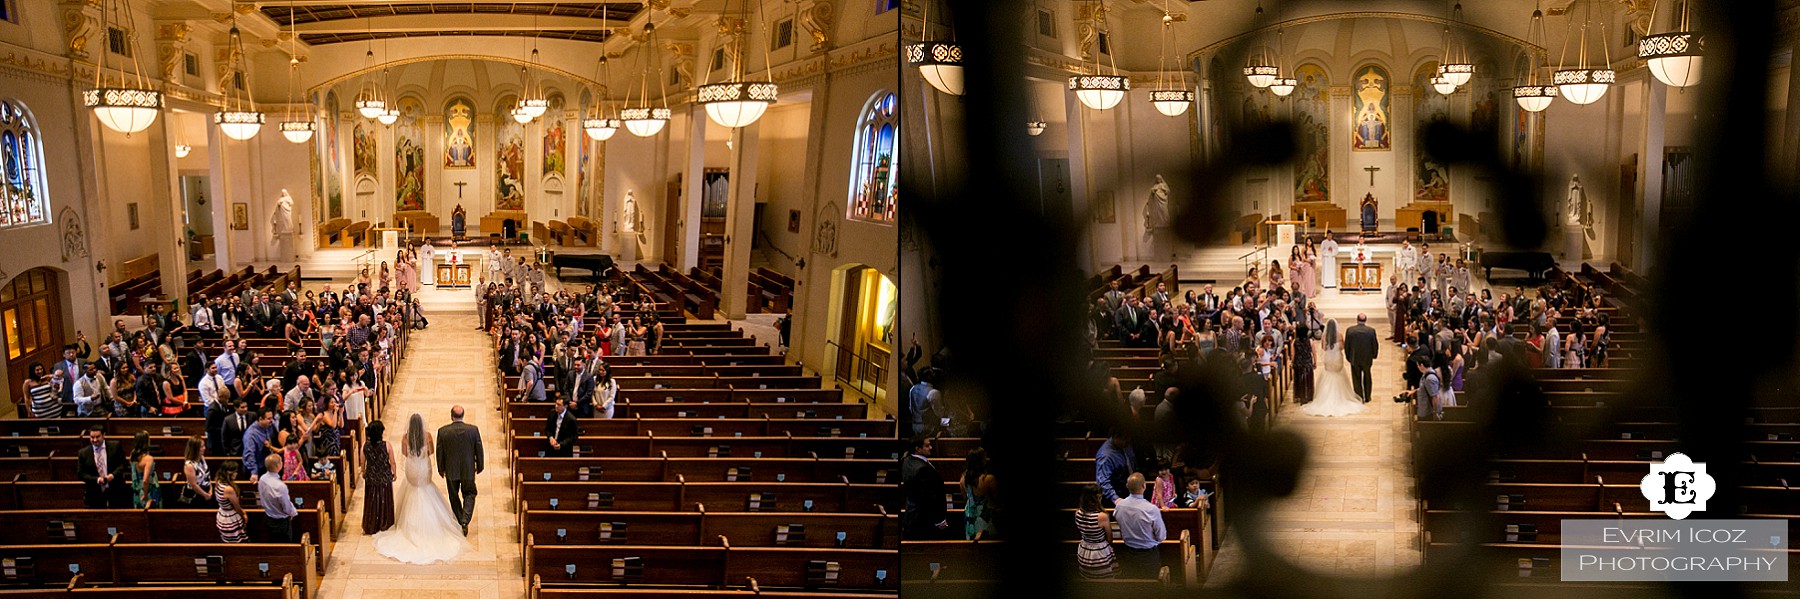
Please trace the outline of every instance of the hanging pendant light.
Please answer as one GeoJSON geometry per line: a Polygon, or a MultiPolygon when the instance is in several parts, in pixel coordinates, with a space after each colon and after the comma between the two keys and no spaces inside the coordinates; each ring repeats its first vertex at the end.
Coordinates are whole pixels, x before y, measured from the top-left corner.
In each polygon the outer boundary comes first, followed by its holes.
{"type": "Polygon", "coordinates": [[[1453,5],[1450,23],[1444,28],[1444,57],[1437,69],[1437,74],[1453,87],[1460,87],[1469,83],[1472,79],[1476,69],[1468,54],[1467,48],[1452,29],[1452,27],[1463,27],[1463,15],[1462,6],[1459,2],[1453,5]]]}
{"type": "Polygon", "coordinates": [[[376,119],[386,111],[386,103],[380,97],[378,88],[373,78],[373,68],[374,55],[371,41],[370,45],[365,54],[365,68],[368,69],[365,74],[364,81],[359,90],[354,105],[360,116],[366,119],[376,119]]]}
{"type": "Polygon", "coordinates": [[[1452,94],[1457,90],[1457,86],[1451,82],[1445,75],[1437,75],[1428,79],[1429,83],[1437,93],[1447,96],[1452,94]]]}
{"type": "Polygon", "coordinates": [[[389,108],[375,119],[382,125],[391,125],[398,121],[400,114],[400,110],[397,108],[389,108]]]}
{"type": "Polygon", "coordinates": [[[1040,120],[1027,121],[1026,128],[1027,134],[1034,137],[1040,135],[1047,129],[1047,123],[1040,120]]]}
{"type": "MultiPolygon", "coordinates": [[[[1075,93],[1078,99],[1083,105],[1096,110],[1106,110],[1116,106],[1130,89],[1130,82],[1127,77],[1117,75],[1116,65],[1112,67],[1113,75],[1102,75],[1099,63],[1100,48],[1097,41],[1093,54],[1092,75],[1076,75],[1068,78],[1068,88],[1075,93]]],[[[1098,14],[1097,22],[1100,29],[1099,35],[1107,35],[1109,29],[1106,19],[1105,1],[1101,0],[1097,8],[1098,14]]],[[[1109,51],[1109,65],[1113,63],[1109,51]]]]}
{"type": "Polygon", "coordinates": [[[95,82],[93,88],[83,91],[83,102],[107,128],[128,135],[144,130],[152,124],[163,106],[163,93],[151,88],[144,78],[137,60],[138,53],[135,48],[134,14],[128,0],[108,1],[102,8],[102,31],[110,32],[114,23],[123,30],[127,52],[131,59],[130,64],[120,64],[120,86],[105,86],[104,75],[108,50],[100,50],[101,58],[95,69],[95,82]],[[115,11],[119,17],[116,22],[112,18],[115,11]]]}
{"type": "MultiPolygon", "coordinates": [[[[1274,83],[1280,75],[1280,69],[1272,63],[1266,44],[1252,49],[1246,65],[1242,71],[1250,85],[1258,89],[1266,88],[1274,83]]],[[[1259,2],[1255,10],[1253,21],[1253,30],[1261,27],[1264,13],[1263,9],[1259,2]]]]}
{"type": "MultiPolygon", "coordinates": [[[[1638,56],[1646,61],[1650,71],[1656,79],[1671,87],[1684,88],[1699,84],[1703,59],[1703,38],[1689,28],[1688,1],[1682,1],[1680,13],[1673,24],[1674,30],[1645,36],[1639,40],[1638,56]]],[[[1654,7],[1650,23],[1655,24],[1655,11],[1654,7]]]]}
{"type": "Polygon", "coordinates": [[[290,67],[287,80],[289,104],[284,111],[284,120],[278,124],[278,129],[289,142],[297,144],[305,143],[313,137],[316,131],[316,125],[311,117],[312,112],[310,103],[302,101],[295,93],[296,82],[300,77],[301,62],[297,53],[297,27],[291,2],[289,16],[290,32],[289,43],[290,67]]]}
{"type": "MultiPolygon", "coordinates": [[[[643,56],[643,70],[640,81],[642,94],[639,99],[643,105],[627,107],[621,110],[620,115],[628,131],[639,137],[650,137],[660,132],[671,118],[672,112],[666,105],[652,106],[648,98],[648,80],[656,57],[655,24],[646,22],[645,29],[648,42],[642,46],[643,56]]],[[[666,88],[659,74],[659,85],[666,103],[666,88]]]]}
{"type": "MultiPolygon", "coordinates": [[[[748,2],[744,2],[742,18],[731,25],[728,34],[732,37],[727,58],[732,63],[732,76],[727,82],[700,85],[696,90],[696,102],[704,106],[710,119],[722,126],[729,128],[737,128],[749,125],[758,120],[777,99],[779,92],[778,86],[769,80],[767,70],[763,81],[746,81],[742,63],[744,58],[743,46],[747,41],[743,23],[751,17],[748,2]]],[[[765,47],[765,69],[771,64],[765,47]]],[[[960,91],[960,67],[957,67],[957,84],[960,91]]]]}
{"type": "MultiPolygon", "coordinates": [[[[929,10],[933,1],[925,0],[922,17],[922,41],[906,46],[907,61],[918,68],[924,80],[942,93],[961,96],[964,92],[964,75],[962,63],[962,48],[954,41],[932,41],[933,33],[929,19],[929,10]]],[[[954,28],[951,33],[954,39],[954,28]]]]}
{"type": "MultiPolygon", "coordinates": [[[[1288,97],[1297,87],[1298,81],[1293,77],[1279,75],[1270,82],[1267,89],[1278,97],[1288,97]]],[[[1281,56],[1280,49],[1286,47],[1284,43],[1278,41],[1276,55],[1281,56]]],[[[1278,31],[1278,40],[1285,39],[1285,27],[1278,31]]],[[[1279,60],[1285,63],[1285,58],[1279,60]]],[[[1277,70],[1283,70],[1278,65],[1277,70]]],[[[1289,73],[1294,72],[1290,68],[1289,73]]]]}
{"type": "MultiPolygon", "coordinates": [[[[1616,80],[1616,74],[1610,67],[1610,59],[1603,28],[1601,36],[1604,62],[1594,66],[1588,62],[1587,47],[1588,31],[1591,25],[1591,13],[1592,5],[1590,0],[1579,36],[1578,61],[1572,65],[1563,60],[1559,60],[1559,69],[1554,74],[1554,81],[1562,97],[1578,105],[1588,105],[1600,100],[1616,80]]],[[[1567,37],[1564,38],[1563,59],[1567,58],[1567,37]]]]}
{"type": "Polygon", "coordinates": [[[182,144],[177,144],[174,148],[174,153],[177,158],[185,158],[192,152],[192,145],[182,144]]]}
{"type": "MultiPolygon", "coordinates": [[[[593,140],[602,142],[612,138],[623,124],[620,119],[607,117],[604,108],[605,104],[598,90],[594,90],[595,103],[591,117],[583,120],[582,124],[584,132],[593,140]]],[[[597,65],[603,70],[598,79],[604,85],[609,85],[610,77],[609,58],[605,56],[603,49],[597,65]]],[[[610,39],[612,33],[609,29],[606,36],[610,39]]]]}
{"type": "Polygon", "coordinates": [[[1522,49],[1527,54],[1526,59],[1527,71],[1518,77],[1519,83],[1512,88],[1512,94],[1519,106],[1529,112],[1540,112],[1548,108],[1553,102],[1557,94],[1557,88],[1543,83],[1539,75],[1540,71],[1539,58],[1543,48],[1546,35],[1543,23],[1543,13],[1540,5],[1532,14],[1526,38],[1527,46],[1522,49]]]}
{"type": "Polygon", "coordinates": [[[1150,91],[1149,96],[1152,105],[1162,114],[1172,117],[1184,114],[1194,103],[1194,93],[1186,88],[1179,75],[1173,75],[1164,69],[1171,44],[1170,34],[1175,18],[1169,10],[1166,0],[1161,21],[1161,58],[1159,58],[1159,79],[1157,89],[1150,91]]]}
{"type": "Polygon", "coordinates": [[[231,76],[227,79],[230,90],[226,97],[226,107],[214,115],[214,121],[226,136],[239,141],[251,139],[258,133],[266,118],[263,113],[256,111],[248,90],[252,88],[250,72],[246,63],[240,32],[234,21],[228,35],[228,51],[231,58],[231,76]]]}

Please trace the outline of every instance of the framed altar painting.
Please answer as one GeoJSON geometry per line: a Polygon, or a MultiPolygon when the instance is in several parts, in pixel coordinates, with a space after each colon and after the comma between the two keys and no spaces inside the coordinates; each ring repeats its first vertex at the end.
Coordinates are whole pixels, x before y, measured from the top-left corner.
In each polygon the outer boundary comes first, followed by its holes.
{"type": "Polygon", "coordinates": [[[1112,191],[1101,191],[1096,194],[1093,210],[1094,220],[1098,223],[1108,224],[1116,222],[1116,210],[1114,196],[1112,191]]]}
{"type": "Polygon", "coordinates": [[[244,202],[234,202],[232,205],[231,222],[231,230],[249,230],[248,217],[248,204],[244,202]]]}
{"type": "Polygon", "coordinates": [[[1390,94],[1392,80],[1387,70],[1377,65],[1366,65],[1356,70],[1352,80],[1352,149],[1356,151],[1384,151],[1391,149],[1390,94]]]}

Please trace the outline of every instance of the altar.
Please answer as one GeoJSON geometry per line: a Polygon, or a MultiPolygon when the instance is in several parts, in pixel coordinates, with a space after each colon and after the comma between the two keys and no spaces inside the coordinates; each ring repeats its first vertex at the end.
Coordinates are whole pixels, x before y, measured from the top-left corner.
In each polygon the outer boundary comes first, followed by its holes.
{"type": "Polygon", "coordinates": [[[471,266],[466,260],[464,251],[459,249],[451,249],[442,252],[444,261],[435,265],[434,280],[437,288],[467,288],[472,286],[471,266]]]}
{"type": "Polygon", "coordinates": [[[1364,248],[1357,248],[1347,253],[1346,259],[1337,266],[1339,274],[1338,285],[1340,292],[1348,293],[1367,292],[1381,292],[1383,288],[1383,264],[1374,257],[1373,253],[1364,248]]]}

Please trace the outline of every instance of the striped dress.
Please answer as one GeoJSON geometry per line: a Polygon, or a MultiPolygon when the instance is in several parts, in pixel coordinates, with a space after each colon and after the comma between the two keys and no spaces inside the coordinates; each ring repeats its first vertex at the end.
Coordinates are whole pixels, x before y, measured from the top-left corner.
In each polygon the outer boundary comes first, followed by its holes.
{"type": "Polygon", "coordinates": [[[246,518],[242,512],[234,509],[231,503],[224,495],[222,491],[227,485],[215,484],[212,486],[214,498],[220,510],[216,515],[216,525],[223,542],[234,543],[248,542],[249,537],[245,529],[246,518]]]}
{"type": "Polygon", "coordinates": [[[46,378],[43,383],[29,388],[29,393],[33,418],[60,418],[64,416],[65,409],[48,378],[46,378]]]}
{"type": "Polygon", "coordinates": [[[1077,555],[1081,576],[1085,578],[1112,578],[1115,574],[1115,558],[1109,532],[1100,526],[1098,518],[1099,512],[1093,513],[1077,510],[1075,514],[1076,526],[1081,538],[1077,551],[1077,555]]]}

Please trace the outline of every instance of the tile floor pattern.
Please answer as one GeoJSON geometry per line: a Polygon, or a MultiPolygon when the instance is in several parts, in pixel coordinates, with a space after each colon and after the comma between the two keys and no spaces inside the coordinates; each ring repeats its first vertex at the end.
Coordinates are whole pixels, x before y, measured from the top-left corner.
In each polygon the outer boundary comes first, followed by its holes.
{"type": "Polygon", "coordinates": [[[431,430],[448,422],[450,406],[461,404],[466,410],[465,421],[478,427],[484,435],[485,469],[477,479],[477,505],[469,536],[475,548],[452,562],[429,565],[404,564],[379,555],[361,529],[362,493],[354,490],[336,549],[328,566],[318,597],[345,598],[515,599],[525,596],[511,489],[507,482],[512,476],[504,445],[494,386],[497,370],[488,337],[477,329],[472,293],[462,290],[441,292],[427,287],[421,300],[430,300],[430,328],[412,333],[409,352],[396,375],[393,399],[380,417],[389,424],[389,442],[397,440],[412,412],[420,412],[431,430]]]}
{"type": "MultiPolygon", "coordinates": [[[[1415,516],[1416,496],[1410,465],[1411,442],[1406,427],[1412,404],[1395,404],[1390,399],[1404,389],[1402,378],[1403,355],[1394,343],[1383,341],[1373,370],[1374,386],[1371,410],[1356,416],[1325,418],[1303,415],[1292,402],[1283,405],[1274,424],[1304,436],[1310,456],[1293,495],[1278,502],[1271,518],[1260,524],[1277,554],[1315,572],[1335,576],[1368,576],[1399,572],[1419,565],[1422,558],[1417,546],[1421,527],[1415,516]]],[[[1336,318],[1344,328],[1355,323],[1356,313],[1367,313],[1371,325],[1384,340],[1391,329],[1379,294],[1349,295],[1327,290],[1315,301],[1326,319],[1336,318]]],[[[1231,580],[1245,564],[1234,529],[1218,553],[1209,583],[1231,580]]]]}

